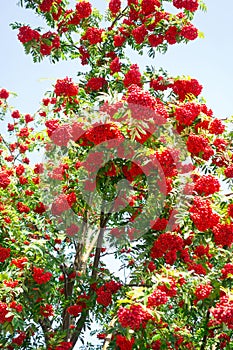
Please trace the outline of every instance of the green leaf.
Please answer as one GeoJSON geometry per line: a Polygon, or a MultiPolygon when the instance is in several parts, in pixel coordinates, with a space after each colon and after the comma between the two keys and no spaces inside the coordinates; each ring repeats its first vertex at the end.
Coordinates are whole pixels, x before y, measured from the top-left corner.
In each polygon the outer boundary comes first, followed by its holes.
{"type": "Polygon", "coordinates": [[[0,281],[7,280],[8,278],[8,274],[6,273],[1,273],[0,276],[0,281]]]}
{"type": "Polygon", "coordinates": [[[128,299],[119,299],[121,300],[117,300],[117,305],[126,304],[131,304],[132,302],[132,300],[128,299]]]}
{"type": "Polygon", "coordinates": [[[206,38],[205,37],[204,33],[200,31],[198,31],[198,37],[202,39],[206,38]]]}
{"type": "Polygon", "coordinates": [[[154,342],[160,339],[161,339],[161,335],[159,334],[157,334],[152,337],[152,342],[154,342]]]}

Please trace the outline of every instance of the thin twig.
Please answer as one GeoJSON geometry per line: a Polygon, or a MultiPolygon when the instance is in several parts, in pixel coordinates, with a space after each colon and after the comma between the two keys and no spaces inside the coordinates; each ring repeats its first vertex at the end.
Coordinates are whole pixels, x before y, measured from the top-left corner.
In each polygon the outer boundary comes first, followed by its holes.
{"type": "Polygon", "coordinates": [[[111,25],[111,28],[113,28],[117,21],[123,17],[125,12],[128,8],[130,6],[127,5],[120,13],[114,20],[111,25]]]}

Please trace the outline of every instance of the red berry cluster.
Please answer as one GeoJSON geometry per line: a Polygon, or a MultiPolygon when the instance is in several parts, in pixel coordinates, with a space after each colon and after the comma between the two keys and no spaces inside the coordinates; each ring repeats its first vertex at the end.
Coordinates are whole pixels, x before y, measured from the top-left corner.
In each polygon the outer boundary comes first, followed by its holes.
{"type": "Polygon", "coordinates": [[[216,306],[215,307],[211,309],[211,313],[218,324],[220,324],[224,323],[229,329],[233,329],[233,300],[229,298],[231,297],[225,296],[224,296],[220,298],[220,302],[216,304],[216,306]]]}
{"type": "MultiPolygon", "coordinates": [[[[136,105],[138,106],[134,108],[145,107],[148,109],[148,114],[149,112],[149,110],[153,110],[155,105],[155,100],[152,95],[148,92],[147,91],[143,91],[141,88],[134,84],[129,87],[128,92],[127,102],[131,105],[136,105]]],[[[151,113],[150,113],[148,117],[152,116],[151,115],[151,113]]]]}
{"type": "Polygon", "coordinates": [[[12,309],[19,313],[23,311],[22,305],[18,304],[14,301],[13,301],[8,304],[4,302],[0,302],[0,324],[7,322],[11,322],[13,320],[14,316],[15,315],[8,315],[12,310],[10,309],[12,309]]]}
{"type": "Polygon", "coordinates": [[[49,137],[51,136],[54,131],[58,128],[59,124],[59,120],[55,119],[51,119],[53,120],[47,120],[45,123],[46,128],[47,126],[47,133],[49,137]]]}
{"type": "Polygon", "coordinates": [[[197,80],[195,79],[185,80],[179,79],[177,80],[176,80],[172,86],[173,91],[176,93],[181,101],[184,101],[186,97],[190,94],[191,94],[197,97],[198,96],[199,96],[201,92],[203,87],[199,84],[197,80]]]}
{"type": "Polygon", "coordinates": [[[121,7],[121,0],[110,0],[109,7],[109,9],[112,14],[112,16],[116,16],[119,11],[120,11],[121,7]]]}
{"type": "Polygon", "coordinates": [[[9,308],[16,310],[18,312],[22,312],[23,308],[22,305],[18,304],[14,301],[12,301],[11,303],[10,301],[9,308]]]}
{"type": "MultiPolygon", "coordinates": [[[[176,44],[180,37],[188,40],[192,40],[196,39],[198,35],[198,31],[191,23],[186,21],[180,29],[174,25],[167,26],[165,21],[169,21],[169,13],[161,10],[161,3],[157,0],[144,0],[140,3],[137,1],[128,2],[130,9],[127,19],[123,20],[122,25],[118,28],[118,32],[114,37],[114,47],[122,46],[128,37],[132,36],[138,45],[142,44],[146,42],[153,47],[156,47],[166,41],[170,44],[176,44]],[[163,34],[155,34],[154,32],[156,29],[157,25],[162,24],[162,20],[165,20],[163,24],[164,26],[163,34]],[[147,19],[151,20],[147,24],[147,19]]],[[[185,16],[182,15],[173,16],[179,20],[185,16]]],[[[161,33],[161,26],[160,31],[161,33]]]]}
{"type": "Polygon", "coordinates": [[[150,88],[151,88],[157,91],[164,91],[173,86],[169,81],[165,80],[162,76],[158,76],[156,79],[152,79],[150,82],[150,88]]]}
{"type": "Polygon", "coordinates": [[[14,265],[21,270],[23,270],[25,265],[28,261],[29,260],[25,257],[21,257],[23,258],[12,259],[11,261],[11,265],[14,265]]]}
{"type": "Polygon", "coordinates": [[[153,120],[157,125],[161,125],[165,123],[167,118],[168,118],[168,114],[163,103],[159,100],[154,98],[148,91],[144,91],[138,85],[132,84],[128,89],[128,95],[126,99],[128,103],[128,106],[131,112],[131,116],[135,119],[142,120],[154,119],[153,120]]]}
{"type": "MultiPolygon", "coordinates": [[[[79,295],[77,299],[76,304],[72,305],[67,308],[67,312],[71,315],[75,317],[77,317],[87,306],[86,302],[89,298],[90,297],[85,294],[81,294],[83,295],[79,295]]],[[[70,275],[69,278],[71,278],[70,275]]],[[[75,275],[76,277],[76,274],[75,275]]]]}
{"type": "Polygon", "coordinates": [[[194,254],[198,257],[200,258],[206,256],[207,258],[211,258],[212,256],[209,252],[210,248],[207,244],[207,246],[202,245],[198,245],[194,250],[194,254]]]}
{"type": "Polygon", "coordinates": [[[82,37],[81,39],[83,40],[87,40],[88,41],[90,45],[95,45],[102,42],[102,35],[104,31],[105,30],[93,27],[89,27],[86,31],[86,32],[82,37]]]}
{"type": "Polygon", "coordinates": [[[123,140],[123,136],[120,131],[116,124],[110,123],[106,123],[106,124],[94,126],[94,127],[90,129],[82,135],[78,141],[83,145],[88,145],[92,144],[97,145],[106,141],[111,140],[118,140],[119,143],[121,139],[122,140],[123,140]]]}
{"type": "Polygon", "coordinates": [[[1,302],[0,300],[0,324],[2,324],[6,322],[11,322],[14,316],[13,315],[9,316],[6,315],[8,315],[10,310],[9,311],[8,306],[5,302],[1,302]]]}
{"type": "Polygon", "coordinates": [[[148,321],[152,319],[152,316],[144,309],[143,309],[141,305],[137,304],[131,304],[129,308],[123,307],[121,306],[118,311],[118,320],[122,327],[125,328],[129,327],[130,329],[135,330],[139,330],[141,325],[144,329],[148,321]]]}
{"type": "Polygon", "coordinates": [[[19,283],[19,281],[17,280],[13,281],[12,279],[8,280],[5,280],[3,281],[4,285],[10,288],[15,288],[19,283]]]}
{"type": "Polygon", "coordinates": [[[233,265],[232,263],[229,263],[225,264],[221,271],[222,275],[221,277],[224,279],[225,279],[231,276],[232,274],[233,276],[233,265]]]}
{"type": "Polygon", "coordinates": [[[40,53],[44,56],[50,55],[53,49],[55,50],[59,49],[60,45],[60,40],[59,36],[55,33],[50,32],[46,32],[41,36],[40,45],[40,53]]]}
{"type": "Polygon", "coordinates": [[[51,211],[53,215],[60,215],[65,211],[69,210],[76,201],[76,196],[74,192],[72,192],[67,195],[63,194],[62,194],[57,197],[52,204],[51,211]]]}
{"type": "Polygon", "coordinates": [[[105,85],[107,85],[107,82],[105,78],[101,77],[94,77],[89,79],[86,85],[86,90],[89,91],[98,91],[104,88],[105,85]]]}
{"type": "Polygon", "coordinates": [[[153,221],[150,222],[151,228],[153,230],[158,231],[162,231],[166,229],[168,222],[169,221],[165,218],[158,218],[155,222],[153,221]]]}
{"type": "Polygon", "coordinates": [[[39,32],[36,31],[31,29],[29,26],[23,26],[19,28],[18,38],[20,42],[24,44],[28,42],[34,40],[39,42],[40,36],[39,32]]]}
{"type": "Polygon", "coordinates": [[[116,293],[122,286],[122,284],[120,283],[118,283],[112,280],[112,281],[107,282],[102,286],[96,289],[97,299],[96,298],[97,303],[98,303],[106,307],[110,305],[112,301],[112,295],[116,293]]]}
{"type": "Polygon", "coordinates": [[[9,248],[7,248],[0,246],[0,262],[4,262],[6,259],[10,257],[11,249],[9,248]]]}
{"type": "Polygon", "coordinates": [[[215,119],[210,123],[209,128],[208,127],[210,133],[215,135],[219,135],[223,133],[225,129],[225,127],[222,122],[222,121],[216,118],[217,119],[215,119]]]}
{"type": "Polygon", "coordinates": [[[54,316],[54,312],[53,307],[51,304],[44,304],[46,305],[41,305],[40,308],[40,315],[41,315],[46,318],[53,316],[54,316]]]}
{"type": "Polygon", "coordinates": [[[53,5],[58,5],[60,4],[62,0],[43,0],[39,6],[40,11],[45,12],[50,12],[52,8],[53,5]]]}
{"type": "Polygon", "coordinates": [[[52,275],[53,274],[49,272],[45,272],[44,269],[35,267],[33,267],[33,272],[32,276],[34,280],[37,284],[44,284],[51,280],[52,275]]]}
{"type": "Polygon", "coordinates": [[[229,204],[228,207],[228,214],[232,219],[233,217],[233,204],[229,204]]]}
{"type": "Polygon", "coordinates": [[[83,307],[81,305],[77,304],[78,305],[73,305],[68,307],[67,310],[68,313],[73,316],[76,317],[82,312],[83,307]]]}
{"type": "Polygon", "coordinates": [[[191,271],[196,274],[201,275],[205,275],[207,274],[207,270],[206,269],[202,264],[198,263],[190,263],[188,266],[188,270],[191,271]]]}
{"type": "Polygon", "coordinates": [[[132,85],[136,85],[140,87],[142,86],[141,79],[141,74],[139,70],[139,68],[137,64],[132,64],[128,72],[125,75],[124,81],[123,82],[125,87],[128,87],[132,85]]]}
{"type": "Polygon", "coordinates": [[[127,39],[123,36],[119,35],[114,35],[114,47],[121,47],[124,43],[126,40],[127,39]]]}
{"type": "Polygon", "coordinates": [[[219,191],[220,189],[220,185],[219,180],[212,176],[213,175],[208,175],[206,176],[204,175],[200,177],[195,181],[194,191],[195,191],[200,195],[208,195],[213,194],[219,191]]]}
{"type": "Polygon", "coordinates": [[[17,204],[17,208],[20,213],[28,213],[30,212],[30,208],[26,205],[21,202],[18,202],[17,204]]]}
{"type": "Polygon", "coordinates": [[[189,210],[191,219],[192,219],[195,225],[199,231],[205,231],[208,229],[212,228],[217,225],[219,221],[219,217],[218,215],[213,213],[209,200],[205,200],[200,197],[195,197],[193,201],[193,205],[192,206],[189,210]]]}
{"type": "Polygon", "coordinates": [[[66,97],[76,96],[78,93],[78,87],[73,83],[71,78],[65,77],[67,78],[62,79],[58,79],[56,83],[54,88],[54,92],[56,95],[57,96],[68,96],[66,97]]]}
{"type": "Polygon", "coordinates": [[[81,1],[76,4],[76,16],[80,18],[80,19],[84,19],[89,17],[91,15],[92,11],[92,7],[90,2],[86,1],[81,1]]]}
{"type": "Polygon", "coordinates": [[[163,43],[164,38],[163,37],[162,35],[158,35],[152,34],[148,36],[148,42],[150,43],[151,47],[156,47],[163,43]]]}
{"type": "Polygon", "coordinates": [[[64,124],[60,125],[54,130],[50,136],[50,137],[54,144],[61,147],[62,146],[67,146],[68,142],[73,138],[72,131],[72,126],[68,124],[64,124]]]}
{"type": "Polygon", "coordinates": [[[161,5],[160,0],[142,0],[141,5],[141,13],[144,15],[149,15],[155,12],[157,8],[159,8],[161,5]]]}
{"type": "Polygon", "coordinates": [[[157,287],[159,290],[164,292],[169,297],[173,297],[177,295],[177,283],[175,279],[173,278],[169,278],[167,282],[162,284],[157,287]]]}
{"type": "Polygon", "coordinates": [[[181,124],[187,126],[188,126],[192,125],[195,120],[199,115],[201,111],[200,105],[196,104],[197,103],[188,102],[188,103],[176,108],[175,113],[176,120],[181,124]]]}
{"type": "Polygon", "coordinates": [[[183,8],[189,11],[193,12],[197,10],[199,5],[198,2],[198,0],[173,0],[173,4],[176,8],[180,9],[183,8]]]}
{"type": "Polygon", "coordinates": [[[229,165],[231,166],[226,167],[224,171],[225,176],[229,178],[233,178],[233,165],[229,165]]]}
{"type": "Polygon", "coordinates": [[[34,210],[34,212],[41,215],[42,214],[46,211],[47,207],[41,202],[39,202],[33,210],[34,210]]]}
{"type": "Polygon", "coordinates": [[[83,65],[84,65],[88,64],[88,60],[90,57],[90,55],[84,46],[80,46],[79,49],[80,57],[82,66],[83,65]]]}
{"type": "Polygon", "coordinates": [[[169,233],[162,233],[154,243],[152,248],[151,249],[150,256],[154,259],[164,257],[167,263],[173,263],[176,259],[176,253],[181,250],[182,250],[184,243],[182,238],[175,234],[171,233],[167,232],[169,233]]]}
{"type": "Polygon", "coordinates": [[[161,153],[156,152],[156,160],[158,160],[161,167],[162,167],[163,173],[166,177],[172,177],[177,175],[178,173],[177,166],[175,162],[176,160],[176,158],[172,151],[173,150],[166,149],[168,150],[165,150],[161,153]]]}
{"type": "Polygon", "coordinates": [[[16,346],[21,346],[26,338],[27,336],[25,332],[19,331],[19,335],[14,337],[12,340],[12,343],[18,345],[16,346]]]}
{"type": "MultiPolygon", "coordinates": [[[[91,4],[87,1],[81,1],[76,4],[76,9],[75,11],[71,10],[67,10],[65,11],[63,19],[57,24],[58,28],[58,30],[61,34],[67,32],[70,28],[72,31],[72,27],[77,27],[81,22],[83,20],[87,19],[92,13],[92,8],[91,4]]],[[[58,11],[56,18],[57,17],[55,20],[58,20],[60,16],[62,11],[58,11]]],[[[53,16],[54,18],[54,13],[53,16]]]]}
{"type": "Polygon", "coordinates": [[[50,55],[53,49],[56,50],[60,48],[60,39],[57,33],[47,32],[42,35],[37,31],[36,30],[32,30],[29,26],[23,26],[19,28],[18,38],[20,42],[24,44],[34,41],[38,42],[40,52],[43,56],[50,55]]]}
{"type": "Polygon", "coordinates": [[[122,171],[126,179],[131,182],[135,180],[135,179],[143,174],[143,171],[141,167],[135,163],[131,163],[130,164],[124,165],[123,164],[122,171]]]}
{"type": "Polygon", "coordinates": [[[177,27],[173,25],[171,26],[170,26],[167,30],[165,34],[165,37],[164,37],[169,44],[172,45],[173,45],[177,43],[178,31],[177,27]]]}
{"type": "Polygon", "coordinates": [[[0,99],[7,99],[9,96],[9,92],[5,89],[1,89],[0,92],[0,99]]]}
{"type": "Polygon", "coordinates": [[[159,289],[157,289],[153,291],[153,292],[148,298],[147,306],[150,308],[157,307],[161,305],[166,304],[168,300],[168,298],[165,292],[164,292],[159,289]]]}
{"type": "Polygon", "coordinates": [[[20,117],[20,114],[18,110],[16,110],[11,113],[12,118],[17,119],[21,118],[20,117]]]}
{"type": "Polygon", "coordinates": [[[197,299],[197,300],[201,300],[205,299],[209,297],[213,288],[210,284],[200,284],[200,285],[196,287],[196,289],[194,293],[197,299]]]}
{"type": "Polygon", "coordinates": [[[119,334],[116,337],[116,344],[119,348],[121,350],[132,350],[133,346],[135,341],[134,338],[128,339],[126,337],[119,334]]]}
{"type": "Polygon", "coordinates": [[[9,176],[10,174],[6,171],[1,171],[0,174],[0,188],[5,189],[9,186],[11,182],[9,176]]]}
{"type": "Polygon", "coordinates": [[[112,75],[113,74],[117,72],[120,72],[121,68],[121,64],[119,58],[117,57],[113,59],[110,65],[110,70],[112,75]]]}
{"type": "Polygon", "coordinates": [[[217,246],[225,246],[229,247],[232,245],[233,241],[233,224],[218,224],[217,226],[213,228],[214,240],[217,246]]]}
{"type": "Polygon", "coordinates": [[[140,25],[142,26],[139,26],[132,30],[132,35],[134,38],[137,44],[140,44],[144,42],[145,38],[148,33],[148,32],[144,24],[140,25]]]}
{"type": "Polygon", "coordinates": [[[190,23],[186,25],[181,29],[181,30],[179,34],[185,38],[185,39],[190,40],[195,40],[198,36],[198,32],[197,28],[192,24],[190,23]]]}
{"type": "Polygon", "coordinates": [[[201,135],[197,135],[191,134],[190,136],[189,134],[186,144],[187,144],[187,148],[190,153],[195,156],[198,156],[205,160],[207,160],[215,153],[209,144],[209,140],[205,137],[201,135]]]}

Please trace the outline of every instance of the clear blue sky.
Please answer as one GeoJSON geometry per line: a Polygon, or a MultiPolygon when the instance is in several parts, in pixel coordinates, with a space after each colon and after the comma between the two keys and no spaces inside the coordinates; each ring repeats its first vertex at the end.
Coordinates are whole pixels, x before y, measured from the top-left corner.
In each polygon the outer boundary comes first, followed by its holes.
{"type": "MultiPolygon", "coordinates": [[[[162,66],[172,74],[177,75],[186,74],[198,79],[200,83],[204,86],[203,94],[209,105],[218,117],[224,118],[233,114],[233,90],[232,86],[233,76],[233,64],[232,60],[233,52],[233,23],[232,19],[233,7],[233,0],[226,0],[220,4],[217,0],[207,0],[208,11],[207,14],[199,11],[196,15],[195,23],[198,28],[205,33],[205,39],[200,39],[186,45],[176,45],[169,48],[167,55],[159,55],[152,61],[146,63],[152,64],[158,67],[162,66]]],[[[0,86],[18,93],[19,97],[12,102],[23,112],[34,112],[37,108],[39,101],[42,97],[44,92],[50,89],[55,80],[67,76],[75,77],[75,73],[80,69],[80,65],[78,61],[72,61],[62,62],[52,66],[47,59],[41,63],[34,64],[31,57],[24,54],[23,48],[17,39],[17,32],[10,29],[9,23],[16,21],[35,26],[41,24],[40,19],[36,17],[32,11],[23,9],[16,5],[17,0],[4,1],[1,5],[0,22],[0,41],[1,45],[0,66],[0,86]]],[[[105,6],[106,2],[102,0],[90,1],[100,8],[105,6]]],[[[145,58],[131,58],[142,65],[145,63],[145,58]]]]}
{"type": "MultiPolygon", "coordinates": [[[[214,110],[216,117],[225,118],[233,115],[233,64],[232,60],[233,54],[233,23],[232,19],[233,9],[233,0],[227,0],[221,2],[214,0],[205,0],[208,7],[208,13],[197,12],[194,23],[205,35],[205,39],[200,39],[186,45],[170,46],[167,55],[157,55],[153,61],[140,57],[131,56],[133,63],[139,63],[142,68],[147,64],[153,65],[158,68],[161,66],[173,75],[189,75],[199,80],[203,87],[203,95],[207,100],[208,106],[214,110]]],[[[52,65],[47,58],[41,63],[34,64],[31,57],[24,54],[23,46],[17,39],[17,32],[10,29],[9,24],[16,21],[29,24],[33,27],[41,25],[40,19],[36,17],[33,12],[16,6],[17,0],[2,1],[0,16],[0,43],[1,47],[0,64],[0,86],[17,93],[18,97],[10,102],[23,113],[32,113],[36,110],[45,91],[49,90],[57,78],[71,77],[75,80],[76,73],[81,67],[79,61],[67,61],[52,65]]],[[[107,2],[101,0],[90,1],[102,10],[107,2]]]]}

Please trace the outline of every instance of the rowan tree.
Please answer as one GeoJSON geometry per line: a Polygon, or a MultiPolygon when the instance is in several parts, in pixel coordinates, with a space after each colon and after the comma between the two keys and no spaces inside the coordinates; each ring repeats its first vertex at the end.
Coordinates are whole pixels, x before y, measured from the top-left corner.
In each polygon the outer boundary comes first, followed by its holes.
{"type": "MultiPolygon", "coordinates": [[[[137,64],[132,64],[127,54],[129,46],[136,54],[152,57],[158,52],[166,53],[170,45],[189,42],[201,35],[192,23],[196,10],[206,10],[201,0],[111,0],[104,15],[94,8],[89,1],[79,1],[72,7],[67,0],[21,0],[20,4],[42,18],[46,29],[18,23],[12,24],[26,53],[32,55],[34,63],[48,58],[54,64],[60,60],[67,59],[86,67],[85,72],[78,71],[77,76],[58,79],[50,91],[46,93],[37,112],[33,115],[22,113],[10,105],[11,93],[4,86],[0,91],[1,118],[4,131],[1,130],[0,196],[1,238],[0,253],[1,283],[0,322],[1,328],[0,347],[4,349],[35,349],[64,350],[73,349],[79,340],[85,342],[86,330],[90,329],[100,341],[100,349],[232,349],[233,305],[232,283],[233,203],[232,194],[233,158],[231,121],[216,118],[201,96],[202,86],[196,79],[184,76],[172,77],[162,68],[148,66],[143,73],[137,64]],[[174,5],[171,13],[166,11],[166,4],[174,5]],[[38,153],[44,155],[38,163],[38,153]]],[[[92,350],[95,345],[89,344],[85,347],[92,350]]]]}

